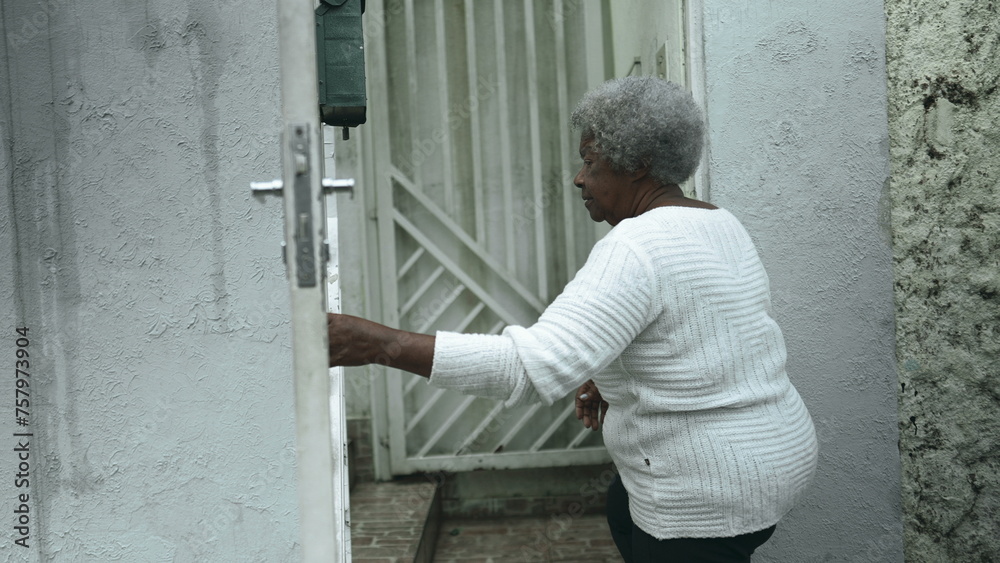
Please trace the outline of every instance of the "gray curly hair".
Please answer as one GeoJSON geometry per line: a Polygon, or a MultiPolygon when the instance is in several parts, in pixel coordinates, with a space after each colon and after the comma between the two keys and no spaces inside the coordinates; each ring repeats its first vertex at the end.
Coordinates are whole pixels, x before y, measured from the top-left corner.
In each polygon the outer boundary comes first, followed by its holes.
{"type": "Polygon", "coordinates": [[[581,138],[595,140],[596,147],[617,172],[633,172],[648,164],[651,177],[665,184],[679,184],[692,175],[699,163],[703,144],[704,126],[702,113],[690,93],[675,83],[649,76],[636,76],[607,81],[584,95],[571,116],[571,125],[581,131],[581,138]]]}

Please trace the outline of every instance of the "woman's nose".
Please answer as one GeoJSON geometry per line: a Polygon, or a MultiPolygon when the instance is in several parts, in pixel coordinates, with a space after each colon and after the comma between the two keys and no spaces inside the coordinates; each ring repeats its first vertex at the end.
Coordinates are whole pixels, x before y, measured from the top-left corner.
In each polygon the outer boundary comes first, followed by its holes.
{"type": "Polygon", "coordinates": [[[573,183],[576,187],[581,188],[583,187],[582,174],[582,168],[573,179],[573,183]]]}

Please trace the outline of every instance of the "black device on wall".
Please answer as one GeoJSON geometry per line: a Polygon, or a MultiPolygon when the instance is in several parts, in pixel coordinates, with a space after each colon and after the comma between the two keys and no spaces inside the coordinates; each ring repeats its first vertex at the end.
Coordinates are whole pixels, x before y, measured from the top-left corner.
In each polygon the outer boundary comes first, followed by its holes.
{"type": "Polygon", "coordinates": [[[320,114],[321,121],[325,124],[344,128],[344,139],[348,136],[348,129],[366,122],[365,68],[362,17],[365,8],[363,0],[320,0],[320,5],[316,9],[316,29],[320,114]]]}

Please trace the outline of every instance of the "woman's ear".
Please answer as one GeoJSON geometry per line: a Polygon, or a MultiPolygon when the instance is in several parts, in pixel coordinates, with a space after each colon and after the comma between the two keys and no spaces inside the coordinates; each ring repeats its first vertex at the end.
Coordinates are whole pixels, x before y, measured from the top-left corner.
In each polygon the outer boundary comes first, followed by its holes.
{"type": "Polygon", "coordinates": [[[648,175],[650,167],[650,164],[644,160],[640,162],[640,166],[634,171],[630,175],[633,181],[641,179],[648,175]]]}

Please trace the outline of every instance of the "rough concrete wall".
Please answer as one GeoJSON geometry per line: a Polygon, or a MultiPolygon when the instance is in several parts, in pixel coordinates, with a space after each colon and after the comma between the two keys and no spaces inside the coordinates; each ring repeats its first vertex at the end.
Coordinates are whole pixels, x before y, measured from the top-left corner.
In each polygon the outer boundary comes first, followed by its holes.
{"type": "Polygon", "coordinates": [[[889,0],[886,4],[888,19],[888,58],[892,164],[893,237],[895,257],[903,495],[907,560],[915,563],[949,561],[996,561],[1000,548],[1000,371],[997,361],[1000,345],[1000,132],[1000,93],[996,92],[1000,71],[1000,16],[995,3],[972,0],[889,0]]]}
{"type": "Polygon", "coordinates": [[[29,327],[31,362],[30,425],[14,427],[13,377],[3,378],[2,505],[13,501],[13,431],[30,429],[30,549],[2,542],[0,559],[22,561],[294,561],[298,555],[287,283],[280,258],[281,204],[251,199],[248,182],[279,175],[277,66],[274,2],[91,2],[3,0],[2,14],[9,73],[2,82],[13,109],[0,124],[11,144],[0,166],[5,214],[0,216],[4,248],[0,294],[5,304],[0,356],[12,372],[15,326],[29,327]]]}
{"type": "Polygon", "coordinates": [[[885,188],[889,173],[884,54],[884,15],[882,2],[861,1],[788,3],[706,0],[704,4],[705,61],[710,143],[710,192],[712,201],[735,212],[755,238],[771,280],[775,313],[788,343],[790,377],[803,396],[816,423],[821,447],[817,477],[800,505],[781,522],[773,539],[760,550],[760,561],[815,562],[822,561],[889,562],[903,561],[901,519],[891,253],[885,188]]]}

